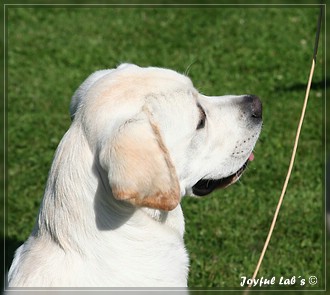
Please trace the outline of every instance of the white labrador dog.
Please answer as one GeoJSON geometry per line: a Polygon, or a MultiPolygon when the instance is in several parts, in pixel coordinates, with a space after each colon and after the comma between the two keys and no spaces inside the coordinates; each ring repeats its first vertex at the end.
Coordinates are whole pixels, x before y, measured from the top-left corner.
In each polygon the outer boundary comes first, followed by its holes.
{"type": "Polygon", "coordinates": [[[122,64],[116,69],[99,71],[91,75],[74,94],[70,108],[73,123],[58,146],[49,175],[42,203],[35,227],[30,237],[17,251],[8,275],[10,287],[95,286],[133,286],[186,287],[187,283],[189,260],[184,244],[184,219],[180,204],[183,195],[203,196],[218,188],[225,187],[238,180],[247,164],[253,157],[253,149],[260,132],[262,123],[262,107],[259,98],[250,95],[210,97],[200,94],[194,87],[189,78],[174,71],[155,67],[143,68],[129,64],[122,64]]]}

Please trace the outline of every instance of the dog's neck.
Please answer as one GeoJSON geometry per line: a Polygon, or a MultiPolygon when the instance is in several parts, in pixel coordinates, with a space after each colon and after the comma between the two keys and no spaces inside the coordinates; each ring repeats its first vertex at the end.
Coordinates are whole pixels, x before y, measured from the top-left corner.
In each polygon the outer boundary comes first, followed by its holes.
{"type": "Polygon", "coordinates": [[[141,208],[142,212],[143,211],[149,216],[153,219],[161,223],[165,223],[167,219],[168,215],[168,211],[163,211],[154,209],[146,208],[141,208]]]}
{"type": "Polygon", "coordinates": [[[163,223],[175,231],[181,237],[183,237],[185,228],[183,213],[180,204],[173,210],[171,211],[163,211],[154,209],[144,208],[140,208],[140,210],[144,212],[153,219],[157,222],[163,223]]]}

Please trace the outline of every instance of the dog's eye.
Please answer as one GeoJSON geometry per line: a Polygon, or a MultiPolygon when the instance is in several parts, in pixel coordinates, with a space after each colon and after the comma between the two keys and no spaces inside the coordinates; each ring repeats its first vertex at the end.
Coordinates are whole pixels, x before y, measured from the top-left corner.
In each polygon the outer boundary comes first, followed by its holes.
{"type": "Polygon", "coordinates": [[[202,106],[198,104],[197,106],[198,106],[200,113],[200,119],[199,121],[196,129],[198,130],[204,128],[205,126],[206,118],[206,114],[202,107],[200,107],[202,106]]]}

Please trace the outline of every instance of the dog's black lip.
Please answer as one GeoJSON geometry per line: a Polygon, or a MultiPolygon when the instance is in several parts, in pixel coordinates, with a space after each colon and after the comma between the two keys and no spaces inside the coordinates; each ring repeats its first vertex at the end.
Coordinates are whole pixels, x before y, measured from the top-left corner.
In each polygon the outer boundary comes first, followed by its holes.
{"type": "Polygon", "coordinates": [[[246,168],[248,164],[249,160],[247,160],[240,169],[236,172],[224,178],[218,179],[202,179],[197,182],[192,188],[193,194],[197,196],[203,196],[207,195],[216,189],[220,189],[228,187],[228,186],[236,181],[242,174],[246,168]]]}

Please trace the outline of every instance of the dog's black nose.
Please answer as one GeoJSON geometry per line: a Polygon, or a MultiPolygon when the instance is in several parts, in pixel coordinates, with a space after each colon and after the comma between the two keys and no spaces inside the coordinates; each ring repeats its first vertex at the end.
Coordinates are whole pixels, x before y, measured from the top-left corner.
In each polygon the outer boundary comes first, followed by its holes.
{"type": "Polygon", "coordinates": [[[261,119],[262,117],[262,105],[261,101],[258,96],[252,95],[248,95],[246,96],[245,97],[245,101],[248,106],[249,104],[249,108],[251,112],[251,116],[254,118],[261,119]]]}

